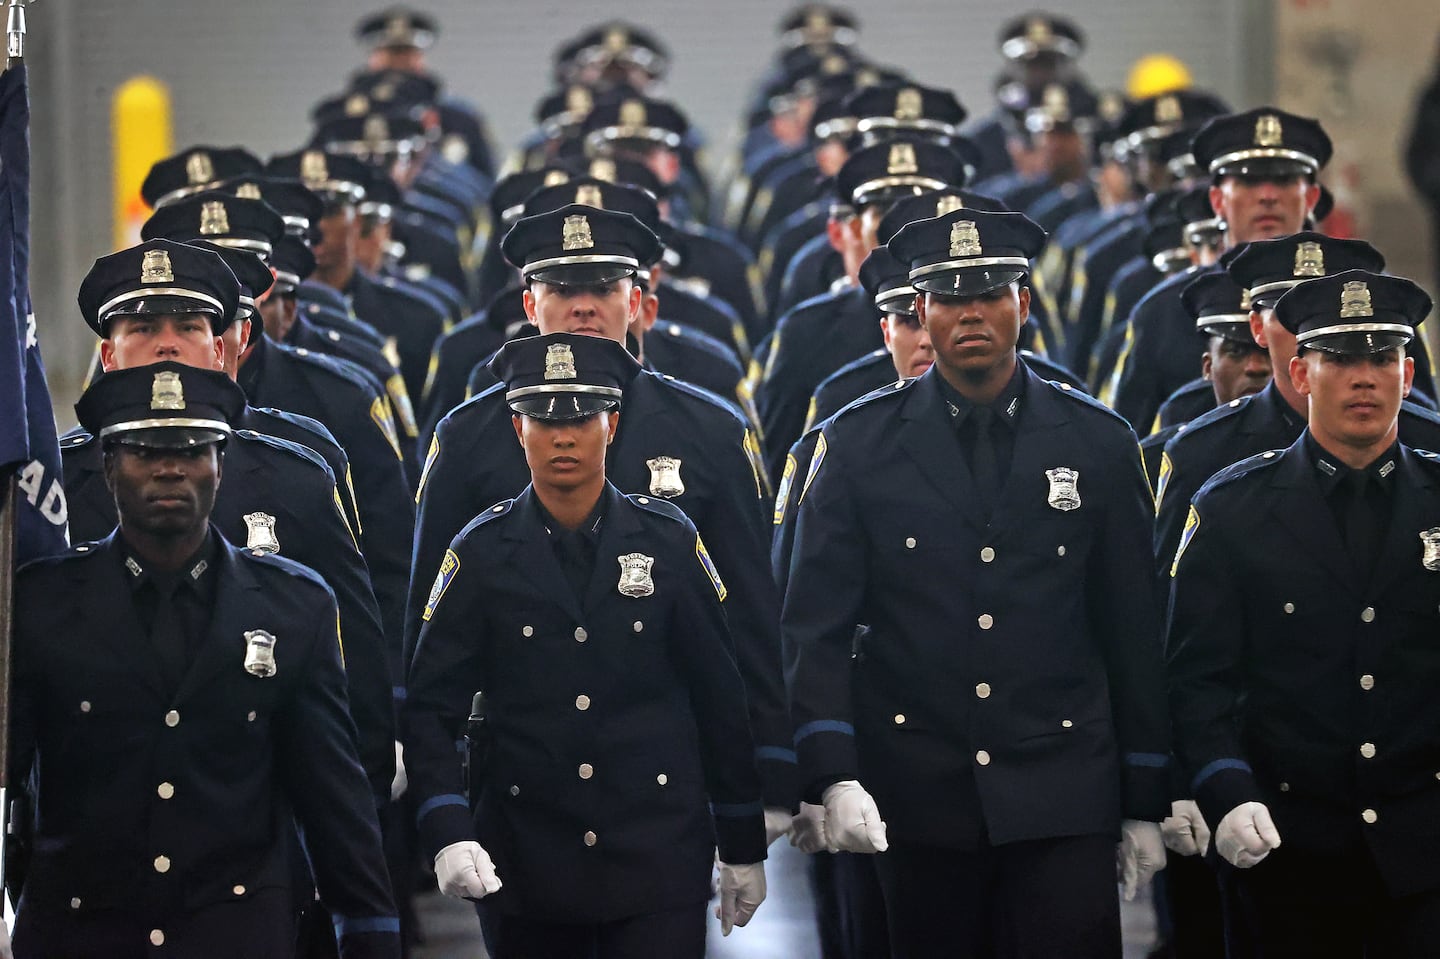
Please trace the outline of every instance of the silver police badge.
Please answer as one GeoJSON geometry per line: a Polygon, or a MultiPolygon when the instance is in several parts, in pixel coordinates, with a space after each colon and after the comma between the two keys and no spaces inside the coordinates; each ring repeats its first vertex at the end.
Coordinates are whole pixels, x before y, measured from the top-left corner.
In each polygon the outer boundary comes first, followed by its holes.
{"type": "Polygon", "coordinates": [[[1440,572],[1440,526],[1419,532],[1423,547],[1422,564],[1426,570],[1440,572]]]}
{"type": "Polygon", "coordinates": [[[243,518],[247,526],[247,549],[264,553],[278,553],[281,548],[275,533],[276,518],[272,515],[262,512],[246,513],[243,518]]]}
{"type": "Polygon", "coordinates": [[[670,498],[682,495],[686,489],[680,475],[681,460],[670,456],[660,456],[646,461],[651,474],[649,491],[652,495],[665,498],[670,498]]]}
{"type": "Polygon", "coordinates": [[[276,674],[277,668],[274,657],[275,636],[264,630],[245,630],[246,650],[244,668],[246,672],[260,678],[270,678],[276,674]]]}
{"type": "Polygon", "coordinates": [[[629,553],[617,557],[621,570],[618,591],[626,597],[639,598],[652,595],[655,589],[651,572],[655,558],[639,553],[629,553]]]}
{"type": "Polygon", "coordinates": [[[1081,506],[1081,500],[1077,489],[1078,471],[1069,467],[1059,467],[1045,471],[1050,485],[1047,500],[1052,508],[1063,511],[1075,510],[1081,506]]]}

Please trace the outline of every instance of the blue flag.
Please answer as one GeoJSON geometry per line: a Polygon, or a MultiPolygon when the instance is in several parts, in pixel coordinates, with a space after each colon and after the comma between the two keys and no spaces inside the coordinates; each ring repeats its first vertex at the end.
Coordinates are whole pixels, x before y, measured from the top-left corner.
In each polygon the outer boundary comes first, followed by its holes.
{"type": "Polygon", "coordinates": [[[29,112],[26,69],[23,63],[0,73],[0,476],[18,472],[17,557],[20,562],[60,552],[67,548],[66,505],[61,479],[60,458],[52,407],[39,350],[29,292],[29,112]]]}

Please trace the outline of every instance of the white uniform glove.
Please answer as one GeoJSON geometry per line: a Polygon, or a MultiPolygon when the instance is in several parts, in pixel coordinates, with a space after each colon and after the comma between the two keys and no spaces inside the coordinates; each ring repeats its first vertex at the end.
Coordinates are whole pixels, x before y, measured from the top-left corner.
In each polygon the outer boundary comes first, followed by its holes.
{"type": "Polygon", "coordinates": [[[807,854],[818,853],[826,848],[825,827],[825,806],[801,802],[799,814],[793,818],[789,836],[790,845],[807,854]]]}
{"type": "Polygon", "coordinates": [[[1150,880],[1156,872],[1164,868],[1166,857],[1160,826],[1153,822],[1134,820],[1123,820],[1121,827],[1121,839],[1116,852],[1124,901],[1133,901],[1139,888],[1150,880]]]}
{"type": "Polygon", "coordinates": [[[735,865],[719,862],[719,881],[720,903],[716,910],[716,916],[721,921],[722,935],[728,936],[734,926],[745,926],[766,897],[766,882],[763,862],[735,865]]]}
{"type": "Polygon", "coordinates": [[[879,853],[887,850],[886,828],[873,799],[857,780],[839,782],[827,787],[823,794],[826,847],[829,852],[879,853]]]}
{"type": "Polygon", "coordinates": [[[1204,856],[1208,850],[1211,832],[1194,800],[1177,800],[1172,802],[1172,813],[1160,824],[1165,847],[1170,851],[1182,856],[1204,856]]]}
{"type": "Polygon", "coordinates": [[[1280,847],[1281,839],[1267,807],[1262,803],[1252,801],[1243,803],[1230,810],[1221,820],[1215,832],[1215,840],[1217,851],[1226,861],[1239,868],[1249,868],[1263,860],[1271,850],[1280,847]]]}
{"type": "Polygon", "coordinates": [[[390,791],[391,802],[398,801],[408,788],[408,779],[403,760],[403,746],[401,742],[395,741],[395,772],[390,791]]]}
{"type": "Polygon", "coordinates": [[[772,844],[779,838],[789,832],[793,818],[787,810],[777,807],[765,807],[764,812],[764,819],[766,834],[766,841],[767,847],[772,844]]]}
{"type": "Polygon", "coordinates": [[[448,896],[477,900],[491,893],[499,891],[502,885],[490,856],[478,842],[472,840],[453,843],[441,849],[435,859],[435,872],[441,893],[448,896]]]}
{"type": "Polygon", "coordinates": [[[0,959],[13,959],[13,953],[9,931],[2,917],[0,917],[0,959]]]}

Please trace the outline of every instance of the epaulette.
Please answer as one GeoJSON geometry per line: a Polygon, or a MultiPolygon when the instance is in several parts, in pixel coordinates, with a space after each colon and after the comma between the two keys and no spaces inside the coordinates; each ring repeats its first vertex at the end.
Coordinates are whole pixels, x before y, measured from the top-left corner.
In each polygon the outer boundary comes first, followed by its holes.
{"type": "Polygon", "coordinates": [[[342,380],[354,388],[364,389],[378,395],[383,395],[384,388],[370,372],[356,363],[328,354],[316,352],[303,347],[282,347],[288,354],[301,360],[311,368],[321,370],[331,376],[342,380]]]}
{"type": "Polygon", "coordinates": [[[53,555],[38,557],[19,564],[16,570],[17,575],[23,573],[61,566],[74,562],[89,559],[100,554],[101,541],[95,540],[72,545],[67,551],[53,555]]]}
{"type": "Polygon", "coordinates": [[[743,413],[735,403],[710,391],[686,381],[680,380],[669,374],[654,373],[654,377],[666,385],[694,399],[701,400],[710,405],[721,407],[737,420],[742,429],[749,425],[743,413]]]}
{"type": "Polygon", "coordinates": [[[255,443],[287,454],[319,467],[335,482],[333,472],[322,456],[310,448],[298,443],[248,429],[234,430],[233,438],[255,443]]]}
{"type": "Polygon", "coordinates": [[[496,382],[481,392],[461,402],[448,411],[441,419],[434,430],[437,435],[443,427],[461,416],[475,414],[481,412],[481,407],[493,406],[493,397],[499,394],[503,405],[504,393],[506,388],[504,383],[496,382]]]}
{"type": "Polygon", "coordinates": [[[1265,469],[1279,462],[1280,457],[1284,450],[1276,449],[1252,455],[1220,470],[1208,479],[1196,494],[1196,498],[1213,490],[1233,483],[1252,473],[1265,469]]]}
{"type": "Polygon", "coordinates": [[[476,528],[510,514],[516,500],[512,499],[504,500],[486,509],[470,521],[462,530],[459,535],[463,537],[476,528]]]}
{"type": "Polygon", "coordinates": [[[883,348],[879,348],[847,363],[826,377],[818,385],[815,390],[817,394],[829,384],[855,373],[867,370],[872,366],[882,363],[891,363],[892,359],[888,351],[883,348]]]}
{"type": "Polygon", "coordinates": [[[1102,413],[1128,428],[1132,428],[1128,420],[1094,397],[1068,383],[1052,380],[1041,380],[1061,396],[1067,397],[1077,403],[1094,411],[1102,413]]]}
{"type": "Polygon", "coordinates": [[[253,562],[263,566],[278,570],[296,579],[308,582],[320,588],[334,599],[334,594],[332,589],[322,576],[310,567],[278,554],[263,550],[249,550],[236,547],[237,561],[253,562]]]}
{"type": "Polygon", "coordinates": [[[704,353],[743,372],[734,350],[718,339],[704,332],[676,322],[667,321],[662,324],[657,324],[658,332],[652,328],[651,335],[662,335],[689,349],[704,353]]]}
{"type": "Polygon", "coordinates": [[[885,401],[901,394],[917,382],[918,378],[897,379],[897,380],[871,391],[852,401],[838,411],[823,423],[817,424],[817,428],[838,421],[843,417],[856,411],[885,401]]]}
{"type": "Polygon", "coordinates": [[[1184,431],[1180,434],[1188,437],[1202,432],[1213,425],[1230,419],[1241,414],[1248,406],[1253,399],[1253,395],[1236,398],[1211,410],[1188,422],[1184,431]]]}
{"type": "Polygon", "coordinates": [[[1421,449],[1414,449],[1417,460],[1426,464],[1430,467],[1435,469],[1440,470],[1440,454],[1433,451],[1421,449]]]}
{"type": "Polygon", "coordinates": [[[665,499],[636,494],[624,494],[624,498],[639,508],[689,526],[691,522],[684,512],[675,504],[665,499]]]}
{"type": "Polygon", "coordinates": [[[1440,414],[1422,405],[1409,400],[1403,400],[1400,409],[1400,413],[1416,419],[1424,420],[1433,424],[1440,425],[1440,414]]]}
{"type": "Polygon", "coordinates": [[[823,292],[810,297],[796,304],[777,320],[776,325],[777,330],[781,322],[788,318],[796,316],[804,312],[809,312],[811,309],[829,304],[842,295],[846,290],[837,291],[828,289],[823,292]]]}
{"type": "Polygon", "coordinates": [[[266,417],[271,417],[284,421],[318,435],[322,440],[339,447],[338,441],[330,430],[320,421],[305,415],[267,407],[252,407],[251,409],[266,417]]]}

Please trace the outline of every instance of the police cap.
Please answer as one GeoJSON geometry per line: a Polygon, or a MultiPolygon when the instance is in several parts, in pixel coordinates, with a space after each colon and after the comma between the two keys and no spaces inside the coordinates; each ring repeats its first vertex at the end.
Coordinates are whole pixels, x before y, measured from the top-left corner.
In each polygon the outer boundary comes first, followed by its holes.
{"type": "Polygon", "coordinates": [[[413,9],[400,6],[395,6],[363,18],[357,25],[355,32],[358,40],[364,45],[373,49],[398,48],[410,48],[427,49],[433,45],[438,35],[438,25],[434,18],[413,9]]]}
{"type": "Polygon", "coordinates": [[[250,174],[224,181],[217,188],[242,199],[263,201],[280,215],[287,235],[307,239],[324,213],[324,204],[319,197],[299,180],[250,174]]]}
{"type": "MultiPolygon", "coordinates": [[[[220,256],[239,282],[239,294],[237,300],[236,321],[252,318],[257,310],[257,303],[270,289],[274,282],[274,275],[266,261],[254,252],[222,246],[205,239],[189,239],[184,241],[188,245],[213,252],[220,256]]],[[[257,332],[252,329],[252,336],[257,332]]]]}
{"type": "Polygon", "coordinates": [[[1115,138],[1123,140],[1127,149],[1137,149],[1186,127],[1196,129],[1207,120],[1232,112],[1231,108],[1215,94],[1201,90],[1174,90],[1143,99],[1130,105],[1119,119],[1114,131],[1115,138]]]}
{"type": "Polygon", "coordinates": [[[266,165],[265,172],[270,176],[300,180],[308,189],[317,194],[328,207],[337,204],[356,204],[363,200],[369,176],[367,165],[359,159],[317,148],[308,148],[298,151],[272,156],[266,165]]]}
{"type": "Polygon", "coordinates": [[[904,226],[911,222],[940,216],[958,209],[973,209],[994,212],[1010,212],[1010,208],[998,199],[959,189],[945,189],[926,192],[899,200],[880,221],[876,230],[878,242],[887,243],[904,226]]]}
{"type": "Polygon", "coordinates": [[[593,66],[603,67],[615,62],[636,66],[652,78],[662,77],[669,67],[669,52],[654,34],[628,23],[615,21],[589,29],[578,38],[573,49],[566,51],[566,57],[573,65],[581,68],[593,66]]]}
{"type": "Polygon", "coordinates": [[[572,176],[571,172],[558,166],[546,166],[538,169],[517,171],[500,178],[495,184],[489,197],[490,211],[494,223],[508,226],[523,215],[525,199],[542,187],[566,183],[572,176]]]}
{"type": "Polygon", "coordinates": [[[223,247],[251,252],[268,259],[275,241],[285,234],[285,225],[281,215],[262,200],[240,198],[226,191],[212,190],[192,195],[175,201],[156,211],[143,225],[141,235],[143,239],[162,237],[183,242],[195,239],[204,239],[223,247]]]}
{"type": "Polygon", "coordinates": [[[999,35],[999,48],[1002,56],[1012,61],[1027,60],[1043,54],[1051,54],[1067,59],[1075,59],[1083,51],[1085,43],[1084,34],[1077,25],[1068,19],[1057,15],[1037,11],[1025,14],[1004,24],[999,35]]]}
{"type": "Polygon", "coordinates": [[[587,151],[596,152],[605,146],[621,142],[638,142],[648,145],[659,145],[673,150],[679,148],[689,129],[688,119],[673,103],[644,96],[628,88],[614,91],[598,100],[582,124],[587,151]]]}
{"type": "Polygon", "coordinates": [[[172,361],[162,362],[107,372],[96,379],[74,406],[80,425],[107,446],[113,443],[156,448],[187,448],[210,443],[222,443],[230,436],[232,423],[239,418],[246,405],[245,393],[224,372],[199,368],[172,361]]]}
{"type": "Polygon", "coordinates": [[[955,136],[968,113],[951,91],[907,83],[893,83],[858,89],[844,103],[845,111],[856,118],[857,132],[904,130],[919,131],[943,137],[955,136]]]}
{"type": "Polygon", "coordinates": [[[603,337],[556,333],[513,340],[505,344],[488,363],[489,369],[506,387],[506,400],[514,412],[544,420],[558,421],[578,419],[620,406],[624,388],[640,370],[639,362],[618,342],[603,337]]]}
{"type": "Polygon", "coordinates": [[[932,143],[897,140],[863,148],[851,154],[836,176],[836,191],[842,200],[847,200],[857,208],[867,205],[888,203],[923,192],[962,187],[968,178],[964,160],[954,150],[932,143]]]}
{"type": "Polygon", "coordinates": [[[86,323],[101,337],[108,336],[109,322],[117,316],[197,313],[209,316],[213,333],[220,335],[234,320],[240,290],[235,276],[218,254],[168,239],[154,239],[97,259],[80,286],[77,301],[86,323]]]}
{"type": "Polygon", "coordinates": [[[181,197],[211,188],[221,181],[243,175],[260,173],[264,167],[258,157],[242,147],[196,146],[155,163],[151,168],[141,186],[141,196],[150,207],[158,208],[181,197]]]}
{"type": "Polygon", "coordinates": [[[1363,240],[1333,238],[1311,230],[1272,239],[1253,241],[1227,253],[1221,263],[1239,284],[1247,289],[1252,304],[1258,309],[1271,308],[1291,288],[1318,277],[1351,270],[1361,270],[1378,273],[1385,269],[1385,258],[1375,247],[1363,240]]]}
{"type": "Polygon", "coordinates": [[[996,213],[970,209],[959,209],[938,217],[909,223],[893,236],[888,245],[893,255],[909,264],[911,284],[919,291],[962,296],[977,296],[1024,279],[1031,271],[1031,260],[1043,249],[1046,232],[1022,213],[996,213]]]}
{"type": "Polygon", "coordinates": [[[660,241],[654,232],[630,214],[575,204],[571,204],[548,212],[518,220],[502,240],[501,249],[508,262],[521,270],[523,279],[559,285],[587,285],[607,283],[632,275],[644,265],[652,264],[660,258],[660,241]]]}
{"type": "Polygon", "coordinates": [[[298,237],[286,235],[277,242],[271,257],[271,264],[274,274],[273,292],[282,295],[295,293],[302,282],[314,271],[316,264],[315,258],[308,245],[298,237]]]}
{"type": "Polygon", "coordinates": [[[1078,80],[1048,83],[1028,103],[1024,116],[1025,127],[1032,134],[1064,129],[1091,132],[1098,128],[1100,102],[1095,92],[1086,84],[1078,80]]]}
{"type": "Polygon", "coordinates": [[[834,45],[843,47],[855,44],[859,36],[859,22],[852,12],[836,6],[827,4],[807,3],[788,12],[780,22],[778,31],[782,45],[789,48],[808,47],[820,47],[834,45]]]}
{"type": "Polygon", "coordinates": [[[914,299],[917,291],[910,284],[908,266],[894,257],[886,245],[882,244],[872,249],[860,266],[859,273],[860,284],[872,298],[877,308],[888,314],[915,315],[914,299]]]}
{"type": "Polygon", "coordinates": [[[1197,332],[1207,336],[1216,335],[1249,345],[1255,345],[1249,327],[1249,301],[1245,290],[1223,269],[1212,269],[1201,273],[1183,287],[1180,294],[1181,304],[1194,321],[1197,332]]]}
{"type": "Polygon", "coordinates": [[[1317,120],[1299,116],[1271,107],[1262,107],[1244,112],[1212,118],[1197,132],[1192,142],[1192,151],[1198,165],[1216,180],[1225,176],[1262,177],[1315,176],[1332,155],[1332,142],[1317,120]]]}
{"type": "Polygon", "coordinates": [[[1402,346],[1412,339],[1418,326],[1430,312],[1433,301],[1420,287],[1408,279],[1362,270],[1349,270],[1301,283],[1282,296],[1276,306],[1276,317],[1285,328],[1296,336],[1297,347],[1347,354],[1364,354],[1380,352],[1402,346]]]}

